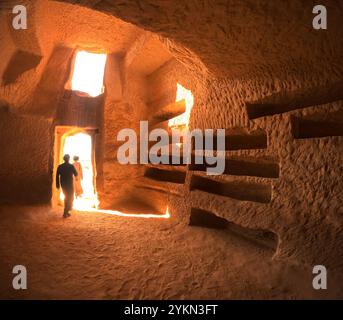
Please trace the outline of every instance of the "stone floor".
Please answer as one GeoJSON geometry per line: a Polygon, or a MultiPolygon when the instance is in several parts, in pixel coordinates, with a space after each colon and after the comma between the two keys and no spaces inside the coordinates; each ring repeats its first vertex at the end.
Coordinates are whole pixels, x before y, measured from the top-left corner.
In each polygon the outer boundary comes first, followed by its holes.
{"type": "Polygon", "coordinates": [[[210,299],[288,299],[337,297],[338,293],[329,291],[319,292],[312,289],[312,270],[304,266],[272,259],[273,252],[254,245],[227,232],[188,226],[180,222],[172,213],[169,219],[155,218],[123,217],[95,212],[74,212],[70,218],[62,219],[61,210],[48,207],[7,207],[0,207],[0,299],[210,299]],[[15,291],[12,287],[12,267],[19,264],[27,267],[28,279],[28,290],[15,291]]]}

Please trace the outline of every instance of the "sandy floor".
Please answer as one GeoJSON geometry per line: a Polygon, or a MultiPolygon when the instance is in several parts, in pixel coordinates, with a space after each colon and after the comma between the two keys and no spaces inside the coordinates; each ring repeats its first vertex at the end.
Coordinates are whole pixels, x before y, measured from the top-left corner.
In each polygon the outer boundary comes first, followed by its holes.
{"type": "Polygon", "coordinates": [[[101,213],[86,213],[76,212],[66,220],[61,218],[61,212],[47,207],[0,207],[0,298],[45,299],[258,299],[288,299],[321,297],[312,288],[312,277],[311,270],[279,261],[272,260],[272,252],[255,246],[226,232],[187,226],[177,222],[176,218],[164,219],[152,219],[120,217],[101,213]],[[13,266],[19,264],[26,265],[28,272],[28,290],[16,291],[11,287],[13,266]]]}

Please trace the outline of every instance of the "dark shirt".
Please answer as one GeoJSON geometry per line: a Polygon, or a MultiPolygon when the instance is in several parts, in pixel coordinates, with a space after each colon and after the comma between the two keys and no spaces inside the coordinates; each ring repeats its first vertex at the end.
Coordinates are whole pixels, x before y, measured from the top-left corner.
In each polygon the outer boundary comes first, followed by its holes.
{"type": "Polygon", "coordinates": [[[61,185],[63,189],[72,189],[73,187],[73,175],[77,177],[77,172],[75,168],[72,164],[68,163],[64,163],[60,165],[59,165],[57,170],[56,177],[56,186],[58,189],[61,185]]]}

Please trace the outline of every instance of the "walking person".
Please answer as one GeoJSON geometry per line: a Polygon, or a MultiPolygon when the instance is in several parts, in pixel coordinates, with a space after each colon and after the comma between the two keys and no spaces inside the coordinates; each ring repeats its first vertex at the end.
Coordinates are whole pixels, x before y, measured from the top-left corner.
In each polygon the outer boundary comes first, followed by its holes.
{"type": "Polygon", "coordinates": [[[79,158],[78,156],[74,156],[73,159],[74,160],[73,165],[75,168],[77,172],[77,176],[74,179],[74,189],[76,198],[78,198],[83,194],[83,190],[82,185],[81,183],[83,179],[83,175],[82,166],[80,162],[79,163],[79,158]]]}
{"type": "Polygon", "coordinates": [[[74,166],[69,163],[71,157],[66,153],[63,158],[64,163],[58,166],[56,174],[56,189],[60,189],[61,186],[64,196],[64,212],[63,217],[66,218],[70,216],[69,211],[72,209],[74,197],[74,191],[73,176],[77,176],[78,174],[74,166]]]}

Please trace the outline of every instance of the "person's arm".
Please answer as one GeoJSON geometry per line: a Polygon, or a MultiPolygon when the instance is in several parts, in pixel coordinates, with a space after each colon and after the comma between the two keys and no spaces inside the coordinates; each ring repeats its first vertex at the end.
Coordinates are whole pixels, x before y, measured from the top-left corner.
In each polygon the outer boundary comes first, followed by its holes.
{"type": "Polygon", "coordinates": [[[80,172],[80,180],[83,180],[83,171],[82,166],[83,165],[79,164],[80,172]]]}
{"type": "Polygon", "coordinates": [[[59,189],[60,187],[60,170],[58,167],[56,174],[56,188],[59,189]]]}

